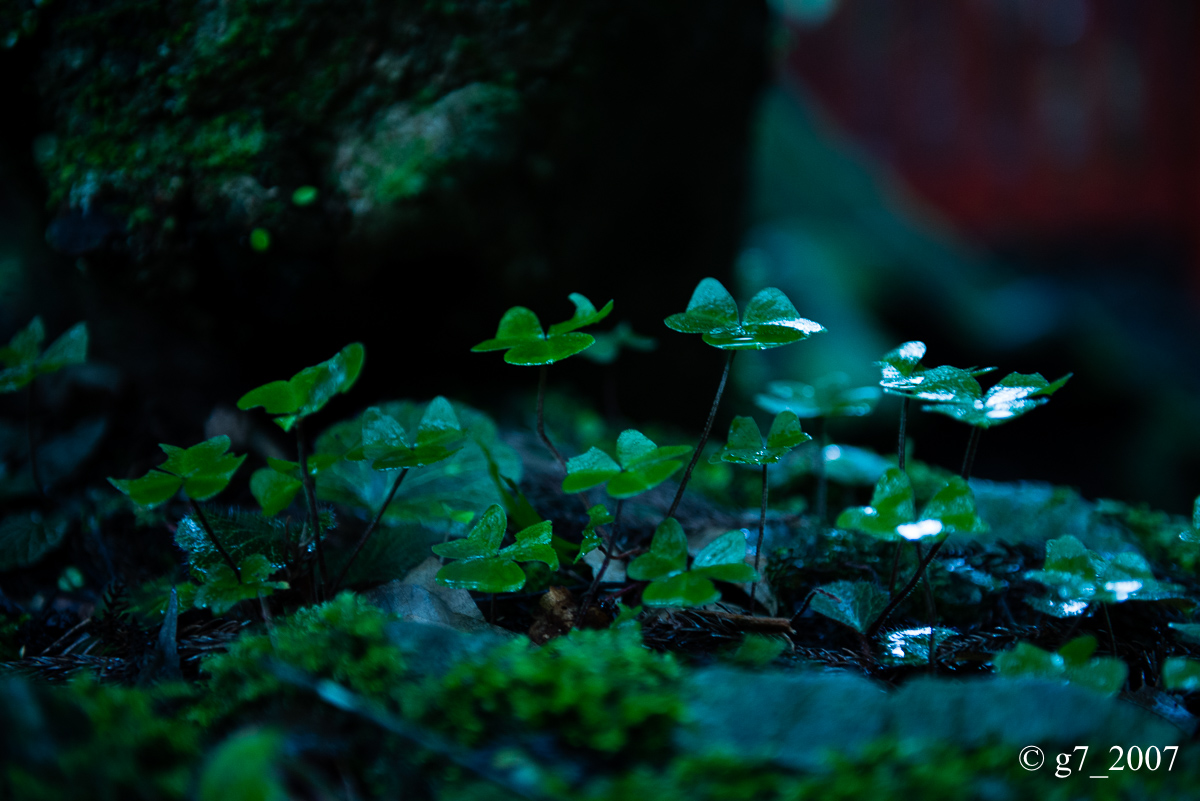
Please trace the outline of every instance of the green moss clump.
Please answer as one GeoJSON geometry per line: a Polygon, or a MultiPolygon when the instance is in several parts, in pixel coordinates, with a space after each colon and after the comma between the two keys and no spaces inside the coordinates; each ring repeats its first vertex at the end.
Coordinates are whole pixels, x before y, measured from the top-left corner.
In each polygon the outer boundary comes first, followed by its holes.
{"type": "MultiPolygon", "coordinates": [[[[4,775],[14,798],[53,801],[88,799],[120,801],[185,798],[200,751],[200,730],[188,722],[162,713],[157,709],[163,694],[137,689],[99,685],[90,680],[81,680],[65,688],[49,688],[42,699],[46,701],[33,717],[14,715],[18,725],[6,727],[6,735],[22,742],[31,753],[8,762],[4,775]],[[32,723],[37,719],[57,723],[81,711],[86,719],[83,726],[64,726],[60,732],[45,732],[32,723]],[[41,756],[50,758],[38,759],[38,743],[49,746],[41,756]]],[[[31,702],[42,693],[20,693],[19,697],[5,691],[6,700],[31,702]]]]}
{"type": "Polygon", "coordinates": [[[211,676],[203,702],[191,713],[198,722],[206,725],[227,719],[234,714],[280,710],[291,707],[310,708],[315,703],[308,692],[286,684],[270,670],[268,661],[273,659],[303,671],[314,678],[332,680],[365,697],[403,705],[405,666],[403,652],[387,638],[386,627],[394,618],[352,593],[343,593],[328,603],[303,609],[278,623],[271,634],[241,636],[226,653],[206,659],[201,668],[211,676]],[[301,694],[307,699],[298,703],[301,694]]]}
{"type": "Polygon", "coordinates": [[[495,648],[481,660],[461,663],[446,676],[438,704],[438,721],[467,743],[506,733],[515,725],[552,732],[568,745],[607,753],[627,752],[648,758],[668,746],[671,732],[683,716],[684,706],[677,690],[680,668],[674,657],[650,651],[642,643],[638,632],[628,629],[574,632],[535,650],[524,639],[495,648]]]}

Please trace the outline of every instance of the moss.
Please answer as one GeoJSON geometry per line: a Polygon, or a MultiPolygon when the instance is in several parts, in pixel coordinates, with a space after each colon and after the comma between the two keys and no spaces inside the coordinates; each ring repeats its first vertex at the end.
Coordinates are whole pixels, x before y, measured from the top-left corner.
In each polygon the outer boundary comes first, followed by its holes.
{"type": "Polygon", "coordinates": [[[551,732],[569,746],[650,758],[667,746],[672,729],[683,718],[683,703],[677,689],[680,667],[672,656],[648,651],[636,630],[619,630],[575,631],[536,650],[523,640],[495,648],[483,660],[463,662],[448,674],[442,685],[437,714],[438,722],[466,742],[473,743],[517,729],[551,732]]]}
{"type": "Polygon", "coordinates": [[[387,639],[386,628],[393,618],[352,593],[343,593],[331,602],[303,609],[277,623],[271,634],[245,635],[238,639],[227,653],[205,659],[201,669],[210,675],[204,701],[193,710],[192,718],[205,725],[226,721],[233,717],[286,709],[289,704],[310,708],[314,703],[306,692],[283,683],[269,668],[268,660],[275,659],[299,669],[313,677],[332,680],[363,696],[382,701],[400,703],[409,684],[405,682],[405,659],[400,649],[387,639]]]}

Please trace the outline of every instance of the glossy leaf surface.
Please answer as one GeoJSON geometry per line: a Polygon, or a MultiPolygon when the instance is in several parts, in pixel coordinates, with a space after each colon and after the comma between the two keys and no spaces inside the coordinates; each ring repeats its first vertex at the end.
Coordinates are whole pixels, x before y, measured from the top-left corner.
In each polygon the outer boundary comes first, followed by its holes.
{"type": "Polygon", "coordinates": [[[536,314],[528,308],[520,306],[510,308],[502,317],[495,337],[480,343],[472,348],[473,352],[505,350],[505,362],[523,366],[549,365],[589,348],[596,341],[590,334],[577,333],[576,329],[599,322],[611,312],[613,305],[612,300],[598,311],[587,298],[575,292],[570,297],[576,308],[576,313],[570,320],[551,326],[549,334],[545,333],[536,314]]]}
{"type": "Polygon", "coordinates": [[[577,563],[603,543],[597,530],[598,527],[612,523],[614,518],[603,504],[596,504],[588,509],[589,520],[582,533],[582,538],[574,563],[577,563]]]}
{"type": "Polygon", "coordinates": [[[586,490],[606,482],[621,471],[620,465],[606,453],[594,446],[585,453],[567,460],[567,475],[562,485],[563,492],[573,493],[586,490]]]}
{"type": "Polygon", "coordinates": [[[241,397],[237,404],[239,409],[245,410],[262,406],[268,414],[276,415],[275,422],[285,430],[290,430],[297,420],[316,413],[336,394],[348,392],[357,380],[365,359],[365,350],[362,344],[356,342],[348,345],[328,360],[302,370],[286,381],[274,381],[251,390],[241,397]]]}
{"type": "Polygon", "coordinates": [[[769,349],[804,339],[812,334],[825,330],[820,324],[800,317],[788,298],[777,288],[766,288],[755,295],[748,303],[744,319],[740,320],[736,303],[721,283],[714,278],[705,278],[697,286],[685,312],[673,315],[663,320],[668,327],[678,332],[702,334],[705,342],[717,348],[729,350],[756,349],[769,349]]]}
{"type": "Polygon", "coordinates": [[[224,614],[238,602],[271,595],[276,589],[288,589],[288,583],[281,581],[269,581],[270,577],[277,569],[263,554],[253,554],[238,562],[240,578],[223,562],[215,563],[201,571],[205,576],[204,582],[196,591],[194,605],[199,608],[208,608],[216,615],[224,614]]]}
{"type": "Polygon", "coordinates": [[[626,572],[629,577],[641,581],[651,581],[664,579],[681,573],[687,569],[687,540],[682,528],[675,518],[667,518],[655,530],[649,552],[637,557],[629,563],[626,572]]]}
{"type": "Polygon", "coordinates": [[[373,469],[384,470],[424,467],[448,459],[465,445],[465,434],[449,401],[438,395],[426,407],[416,431],[415,444],[411,444],[403,428],[395,418],[385,413],[378,407],[370,407],[362,416],[362,443],[346,452],[345,457],[353,461],[369,461],[373,469]]]}
{"type": "Polygon", "coordinates": [[[620,433],[617,444],[617,461],[598,448],[593,447],[586,453],[568,460],[566,477],[562,486],[564,492],[578,492],[606,483],[608,496],[619,499],[632,497],[655,487],[679,469],[683,463],[676,458],[692,452],[689,446],[659,446],[636,430],[628,429],[620,433]]]}
{"type": "Polygon", "coordinates": [[[873,410],[881,395],[879,386],[851,387],[849,376],[844,373],[833,373],[822,377],[811,385],[799,382],[778,381],[768,383],[768,393],[756,395],[756,404],[772,413],[790,411],[800,418],[848,416],[865,416],[873,410]]]}
{"type": "Polygon", "coordinates": [[[933,519],[941,522],[945,531],[954,532],[979,533],[987,530],[987,525],[978,515],[974,495],[967,482],[960,477],[952,476],[944,486],[935,493],[923,510],[921,515],[922,519],[933,519]]]}
{"type": "Polygon", "coordinates": [[[600,309],[596,309],[589,299],[579,293],[570,293],[569,298],[575,306],[575,313],[569,320],[551,325],[548,332],[551,336],[568,333],[584,327],[598,323],[607,317],[612,311],[614,303],[612,299],[600,309]]]}
{"type": "Polygon", "coordinates": [[[1090,602],[1119,603],[1129,600],[1159,600],[1184,596],[1182,587],[1155,579],[1150,566],[1140,554],[1128,550],[1114,554],[1103,554],[1089,550],[1075,537],[1069,535],[1046,542],[1046,558],[1043,569],[1026,572],[1025,578],[1042,584],[1051,590],[1052,596],[1045,603],[1035,599],[1027,599],[1034,607],[1061,617],[1080,613],[1090,602]]]}
{"type": "Polygon", "coordinates": [[[432,546],[432,551],[437,555],[452,559],[471,559],[497,556],[507,525],[507,517],[502,507],[494,503],[486,510],[465,539],[459,539],[432,546]]]}
{"type": "Polygon", "coordinates": [[[492,593],[515,592],[524,586],[526,579],[525,572],[514,562],[504,557],[489,557],[468,559],[448,563],[440,568],[436,576],[436,583],[446,587],[492,593]]]}
{"type": "Polygon", "coordinates": [[[889,352],[876,364],[881,370],[880,386],[886,391],[907,390],[920,383],[912,380],[920,371],[920,362],[926,352],[926,344],[920,341],[908,341],[889,352]]]}
{"type": "Polygon", "coordinates": [[[811,604],[813,610],[860,632],[865,632],[887,605],[889,598],[887,592],[868,582],[837,581],[817,588],[814,593],[811,604]]]}
{"type": "Polygon", "coordinates": [[[709,463],[725,462],[748,465],[763,465],[776,463],[796,445],[811,440],[810,436],[803,432],[795,414],[788,410],[778,414],[774,420],[765,447],[756,421],[750,417],[736,416],[731,424],[728,440],[724,448],[709,457],[709,463]]]}
{"type": "Polygon", "coordinates": [[[716,602],[721,596],[711,581],[703,575],[695,572],[687,572],[650,583],[643,592],[642,599],[645,605],[655,607],[694,607],[716,602]]]}
{"type": "Polygon", "coordinates": [[[136,479],[116,479],[109,477],[109,481],[116,489],[130,497],[134,503],[149,508],[159,505],[170,499],[183,486],[183,478],[156,470],[152,470],[145,475],[136,479]]]}
{"type": "Polygon", "coordinates": [[[559,566],[558,555],[551,546],[552,533],[550,521],[543,521],[520,531],[515,534],[516,542],[499,551],[500,556],[518,562],[539,561],[548,565],[551,570],[558,570],[559,566]]]}
{"type": "Polygon", "coordinates": [[[977,382],[972,378],[956,375],[953,383],[948,381],[941,384],[942,390],[936,394],[924,389],[915,396],[923,399],[945,401],[933,406],[924,406],[924,410],[940,413],[979,428],[989,428],[1017,418],[1047,402],[1049,396],[1066,384],[1072,374],[1068,374],[1051,383],[1039,374],[1026,375],[1012,372],[980,397],[977,382]],[[966,382],[974,382],[974,388],[966,382]]]}
{"type": "Polygon", "coordinates": [[[836,522],[839,528],[851,529],[889,538],[895,538],[897,527],[914,522],[916,513],[913,487],[907,473],[897,468],[889,468],[876,484],[870,506],[848,508],[840,514],[836,522]]]}
{"type": "Polygon", "coordinates": [[[928,665],[930,661],[930,641],[932,635],[935,650],[944,642],[958,633],[952,629],[939,627],[932,628],[928,627],[882,632],[878,638],[883,650],[880,660],[882,664],[895,666],[906,665],[928,665]]]}

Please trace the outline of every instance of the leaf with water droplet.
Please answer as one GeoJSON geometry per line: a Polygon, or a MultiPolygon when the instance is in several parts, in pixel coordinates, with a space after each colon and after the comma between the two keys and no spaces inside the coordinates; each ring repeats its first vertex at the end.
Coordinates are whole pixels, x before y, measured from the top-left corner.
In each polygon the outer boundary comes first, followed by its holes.
{"type": "Polygon", "coordinates": [[[1027,375],[1014,372],[1005,377],[981,397],[973,390],[958,392],[951,391],[952,397],[948,399],[941,397],[927,397],[930,393],[924,389],[914,396],[929,400],[947,401],[933,406],[923,406],[924,410],[940,413],[979,428],[989,428],[1016,419],[1048,401],[1049,396],[1065,385],[1072,375],[1068,374],[1050,383],[1038,373],[1027,375]]]}
{"type": "Polygon", "coordinates": [[[356,342],[348,345],[328,360],[302,370],[286,381],[273,381],[249,391],[239,399],[237,405],[239,409],[246,410],[261,406],[269,414],[275,415],[274,422],[286,431],[291,429],[297,420],[315,414],[336,394],[348,392],[357,380],[365,359],[365,350],[362,344],[356,342]]]}
{"type": "Polygon", "coordinates": [[[717,348],[729,350],[756,349],[769,349],[804,339],[812,334],[826,330],[820,324],[800,317],[786,295],[776,288],[766,288],[755,295],[748,304],[744,319],[740,321],[736,303],[721,283],[714,278],[705,278],[697,286],[685,311],[666,318],[664,322],[670,329],[684,333],[702,334],[705,342],[717,348]]]}
{"type": "MultiPolygon", "coordinates": [[[[884,651],[879,659],[882,664],[891,666],[910,665],[928,665],[930,661],[930,647],[931,631],[930,627],[882,632],[877,636],[884,651]]],[[[947,640],[958,634],[953,628],[933,627],[932,632],[935,651],[947,640]]]]}
{"type": "Polygon", "coordinates": [[[709,462],[715,464],[721,462],[758,466],[776,463],[799,443],[810,441],[811,437],[803,432],[795,414],[787,410],[777,415],[773,422],[765,447],[759,427],[753,418],[745,416],[735,417],[731,424],[728,440],[724,448],[710,456],[709,462]]]}
{"type": "Polygon", "coordinates": [[[548,336],[543,330],[537,315],[530,309],[520,306],[510,308],[502,317],[495,337],[480,343],[472,348],[473,352],[504,350],[506,363],[524,366],[548,365],[583,351],[595,342],[590,334],[577,333],[576,329],[598,322],[608,315],[613,306],[612,300],[598,312],[587,298],[575,292],[570,297],[576,308],[576,313],[570,320],[551,326],[548,336]]]}
{"type": "Polygon", "coordinates": [[[451,559],[473,559],[497,556],[507,525],[507,517],[502,507],[495,503],[486,510],[465,539],[459,539],[432,546],[433,554],[451,559]]]}
{"type": "Polygon", "coordinates": [[[627,567],[627,574],[630,578],[641,581],[652,581],[664,579],[686,571],[687,563],[687,540],[682,528],[675,518],[667,518],[655,530],[649,552],[634,559],[627,567]]]}
{"type": "Polygon", "coordinates": [[[915,505],[913,488],[907,473],[897,468],[889,468],[876,484],[870,506],[848,508],[837,518],[837,527],[856,530],[886,539],[898,539],[897,527],[915,521],[915,505]]]}
{"type": "Polygon", "coordinates": [[[584,454],[568,460],[567,473],[562,486],[564,492],[579,492],[607,482],[606,491],[610,497],[622,499],[634,496],[655,487],[679,469],[683,463],[675,458],[691,452],[688,446],[659,446],[636,430],[628,429],[620,434],[617,444],[618,462],[603,451],[594,447],[584,454]]]}
{"type": "Polygon", "coordinates": [[[276,589],[288,589],[288,582],[268,580],[277,568],[263,554],[253,554],[238,562],[240,578],[222,561],[200,570],[205,576],[204,583],[197,589],[193,603],[198,608],[209,608],[215,616],[223,614],[239,602],[273,594],[276,589]]]}
{"type": "Polygon", "coordinates": [[[866,582],[837,581],[817,588],[814,592],[811,607],[814,611],[863,633],[887,606],[889,599],[886,592],[873,584],[866,582]]]}

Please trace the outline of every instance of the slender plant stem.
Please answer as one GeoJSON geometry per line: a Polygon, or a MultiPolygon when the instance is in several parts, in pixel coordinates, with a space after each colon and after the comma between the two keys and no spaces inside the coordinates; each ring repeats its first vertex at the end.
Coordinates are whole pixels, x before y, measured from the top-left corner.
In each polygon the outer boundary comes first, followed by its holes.
{"type": "MultiPolygon", "coordinates": [[[[754,569],[757,574],[759,568],[765,528],[765,519],[768,501],[767,466],[765,463],[762,467],[762,494],[760,518],[757,543],[755,553],[754,569]]],[[[757,581],[751,583],[750,592],[750,606],[751,616],[755,616],[755,596],[757,581]]]]}
{"type": "Polygon", "coordinates": [[[366,543],[377,526],[409,470],[406,466],[401,471],[393,483],[385,499],[378,510],[375,516],[361,536],[339,574],[331,585],[330,594],[337,592],[351,565],[366,543]]]}
{"type": "MultiPolygon", "coordinates": [[[[929,662],[932,671],[936,673],[935,648],[935,630],[937,623],[937,616],[936,607],[931,585],[927,575],[923,573],[922,576],[926,599],[927,611],[930,619],[929,662]]],[[[918,562],[922,561],[923,551],[919,540],[913,542],[918,558],[918,562]]]]}
{"type": "Polygon", "coordinates": [[[828,484],[825,460],[825,453],[827,446],[827,429],[826,418],[823,416],[818,418],[818,435],[817,439],[818,451],[816,462],[817,480],[816,515],[820,524],[824,525],[826,521],[828,484]]]}
{"type": "Polygon", "coordinates": [[[961,476],[964,481],[969,479],[978,447],[983,428],[976,426],[972,426],[972,431],[970,436],[961,471],[961,476]]]}
{"type": "Polygon", "coordinates": [[[565,473],[567,469],[565,460],[550,440],[544,429],[544,404],[548,372],[548,365],[541,365],[539,372],[539,378],[536,411],[536,429],[539,436],[558,462],[565,473]]]}
{"type": "Polygon", "coordinates": [[[209,539],[231,569],[232,569],[239,584],[242,583],[239,568],[221,542],[210,525],[199,504],[194,499],[188,498],[191,506],[197,518],[209,539]]]}
{"type": "Polygon", "coordinates": [[[902,396],[901,401],[898,441],[898,466],[901,471],[906,471],[906,458],[907,414],[910,399],[906,396],[902,396]]]}
{"type": "Polygon", "coordinates": [[[617,538],[623,506],[623,500],[618,500],[617,507],[606,544],[604,559],[585,595],[578,614],[579,620],[583,620],[598,590],[599,585],[611,561],[617,538]]]}
{"type": "Polygon", "coordinates": [[[710,412],[701,438],[686,469],[685,473],[667,513],[665,517],[668,518],[673,516],[682,498],[693,471],[707,442],[727,381],[736,351],[732,350],[728,352],[725,365],[710,412]]]}
{"type": "Polygon", "coordinates": [[[894,595],[889,603],[872,624],[865,634],[870,638],[874,637],[895,609],[913,590],[918,582],[924,574],[926,567],[940,550],[946,540],[942,539],[933,545],[921,560],[916,570],[900,592],[894,595]]]}
{"type": "Polygon", "coordinates": [[[302,420],[298,418],[295,425],[298,445],[298,460],[302,483],[308,504],[310,523],[314,535],[320,578],[317,585],[319,596],[324,587],[324,581],[328,574],[326,566],[314,488],[312,480],[307,467],[307,455],[302,420]]]}
{"type": "Polygon", "coordinates": [[[41,496],[46,497],[47,493],[41,479],[37,456],[36,439],[34,424],[34,390],[35,382],[31,381],[27,387],[26,402],[27,408],[27,433],[30,464],[32,477],[35,487],[41,496]]]}
{"type": "Polygon", "coordinates": [[[1109,630],[1111,647],[1114,657],[1118,657],[1117,646],[1115,638],[1115,634],[1109,613],[1108,604],[1102,602],[1101,605],[1104,611],[1107,624],[1109,630]]]}

